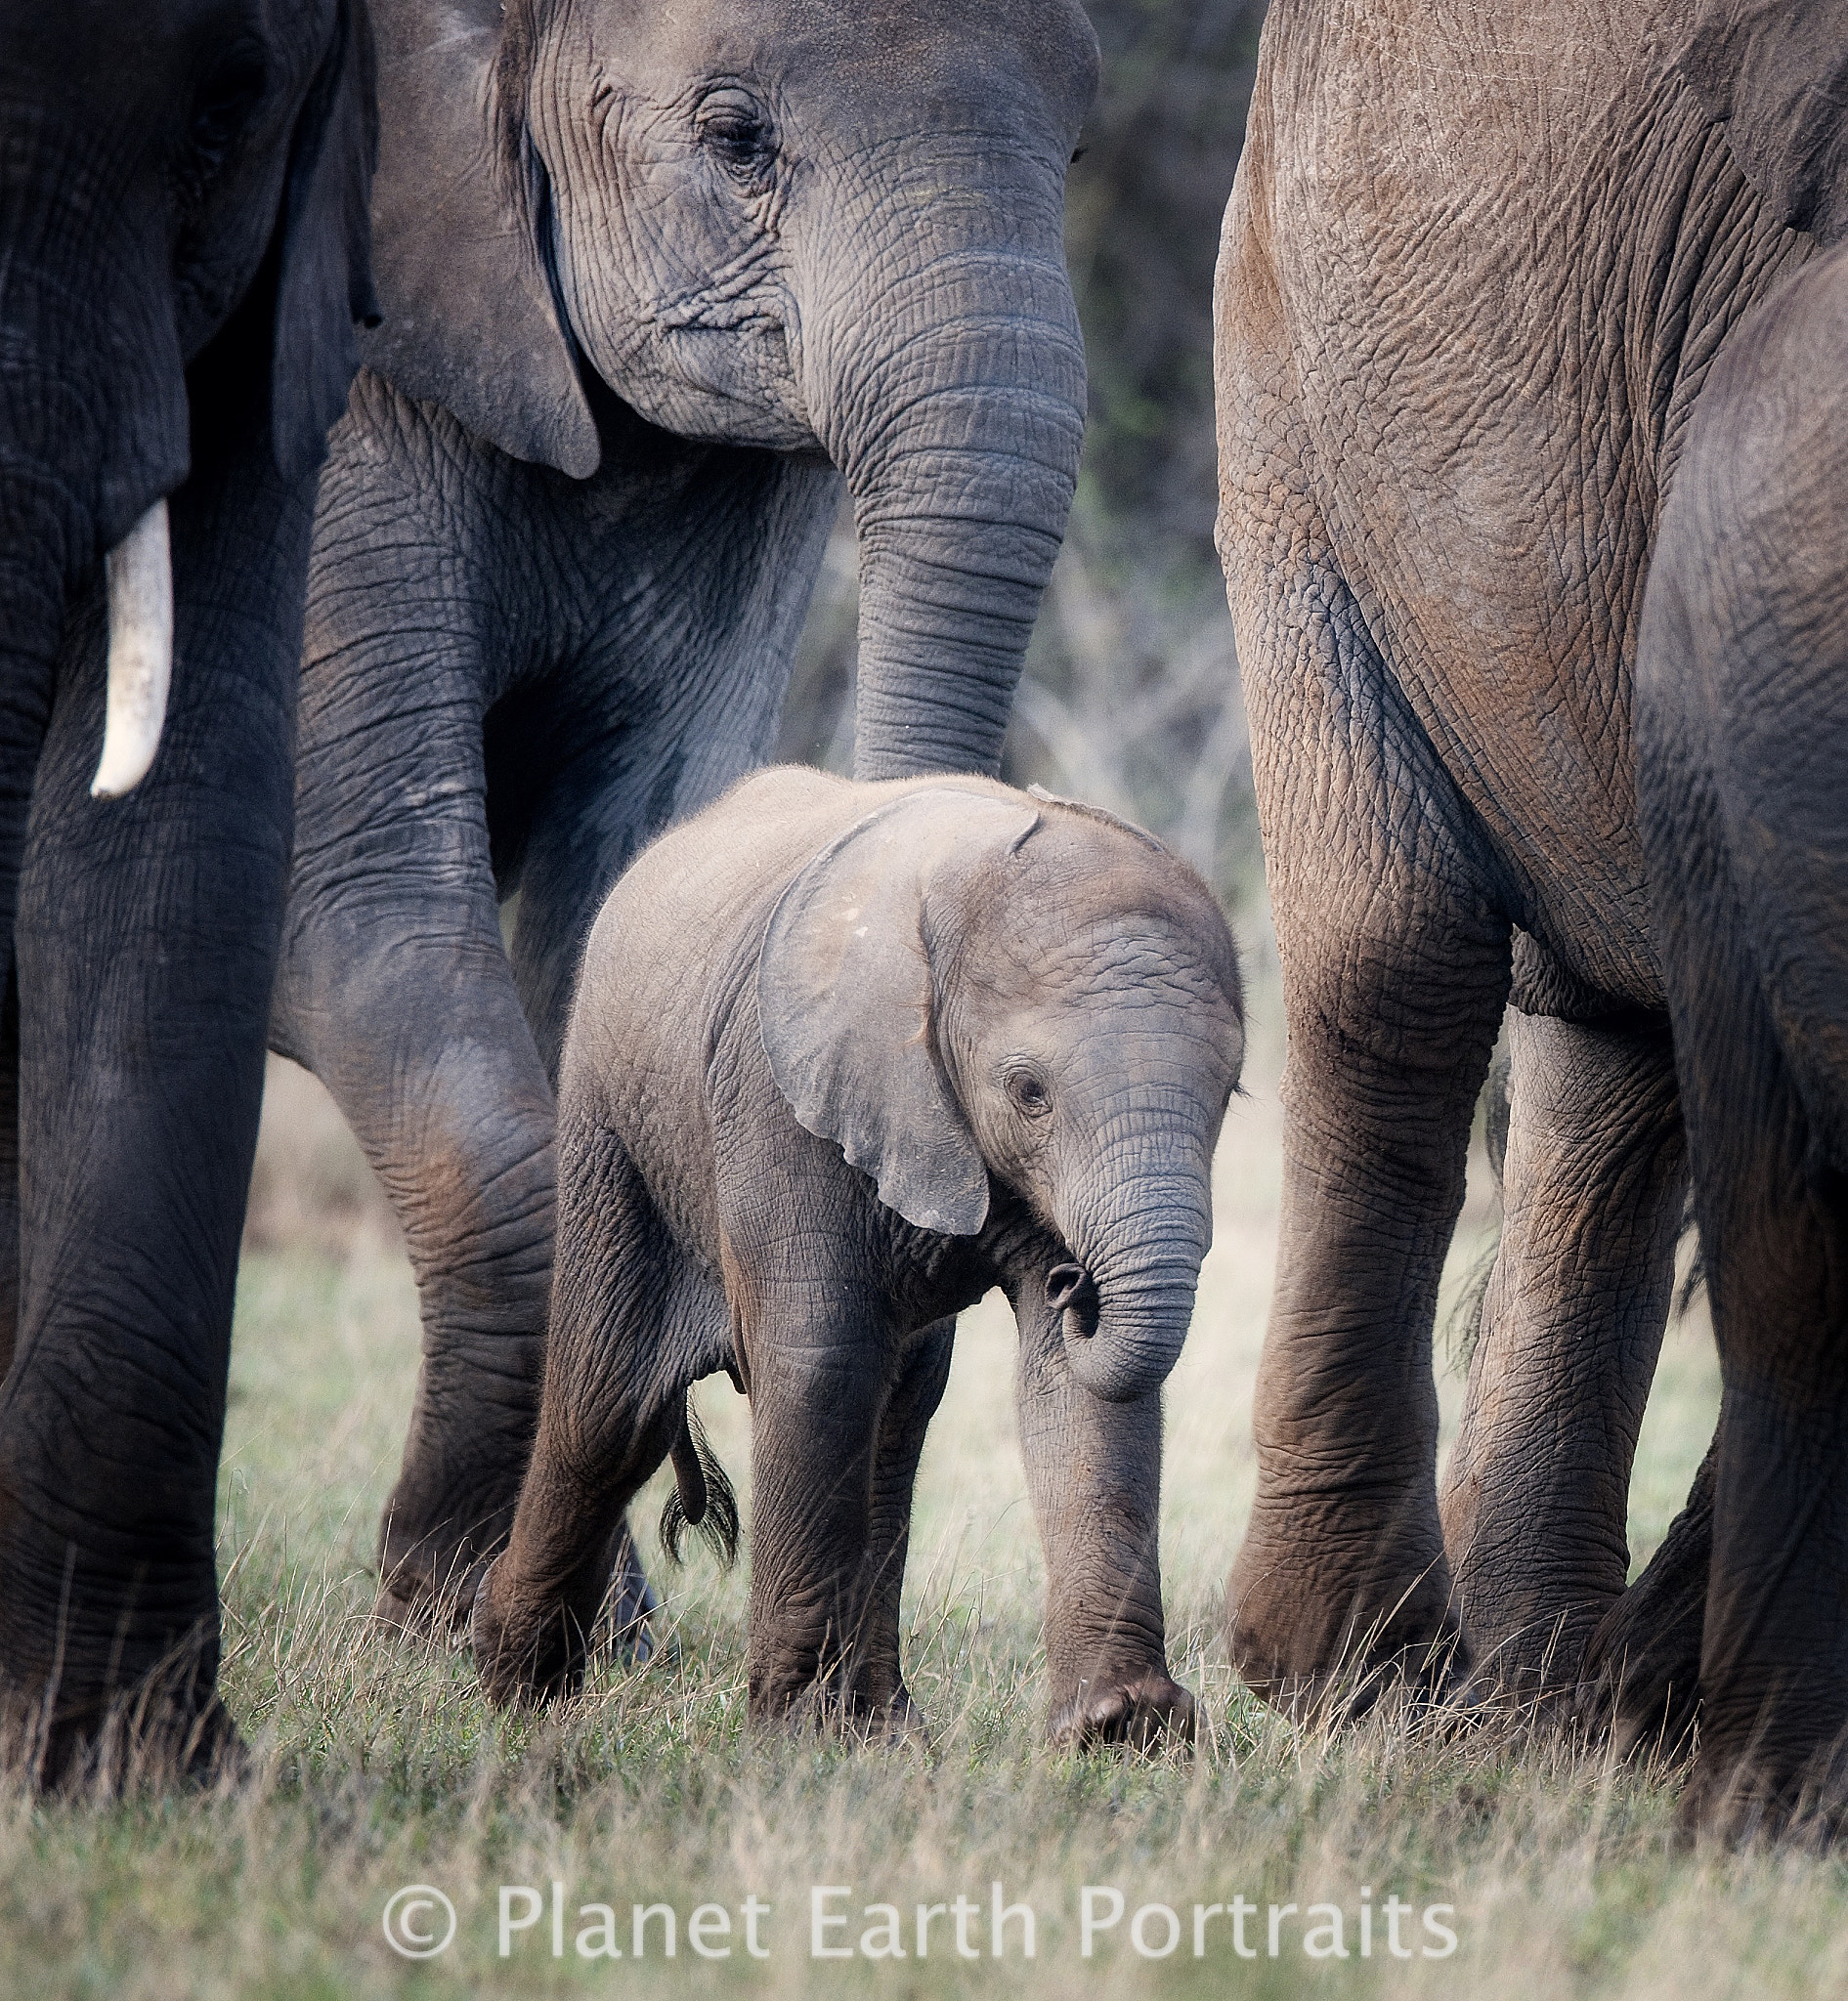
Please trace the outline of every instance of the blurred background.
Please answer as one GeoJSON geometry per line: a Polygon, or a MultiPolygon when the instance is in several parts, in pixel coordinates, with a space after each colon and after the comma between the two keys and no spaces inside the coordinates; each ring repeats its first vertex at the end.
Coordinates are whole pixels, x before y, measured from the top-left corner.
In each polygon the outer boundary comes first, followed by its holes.
{"type": "MultiPolygon", "coordinates": [[[[1220,228],[1243,138],[1263,0],[1086,0],[1103,54],[1102,89],[1069,177],[1066,244],[1087,348],[1091,408],[1077,499],[1021,684],[1003,776],[1081,797],[1148,826],[1209,875],[1235,917],[1250,913],[1262,890],[1244,718],[1224,586],[1212,539],[1216,496],[1211,302],[1220,228]]],[[[851,513],[842,508],[813,603],[786,706],[781,757],[849,769],[858,586],[851,513]]]]}

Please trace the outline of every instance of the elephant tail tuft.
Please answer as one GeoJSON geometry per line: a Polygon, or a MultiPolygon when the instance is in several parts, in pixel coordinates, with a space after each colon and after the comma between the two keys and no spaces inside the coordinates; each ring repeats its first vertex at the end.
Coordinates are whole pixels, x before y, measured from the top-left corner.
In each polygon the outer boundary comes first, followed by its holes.
{"type": "Polygon", "coordinates": [[[729,1568],[736,1557],[741,1524],[735,1493],[709,1441],[690,1399],[684,1403],[681,1427],[670,1452],[676,1481],[663,1508],[659,1527],[661,1543],[669,1560],[676,1565],[682,1562],[681,1544],[684,1529],[694,1527],[724,1567],[729,1568]]]}

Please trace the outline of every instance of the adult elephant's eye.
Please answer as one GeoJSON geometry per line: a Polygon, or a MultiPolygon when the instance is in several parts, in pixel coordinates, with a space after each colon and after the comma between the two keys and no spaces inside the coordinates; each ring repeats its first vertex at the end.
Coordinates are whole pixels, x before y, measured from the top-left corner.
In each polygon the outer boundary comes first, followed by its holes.
{"type": "Polygon", "coordinates": [[[186,145],[176,169],[183,203],[196,206],[225,168],[264,96],[268,82],[261,51],[236,46],[222,56],[202,79],[194,94],[187,125],[186,145]]]}
{"type": "Polygon", "coordinates": [[[263,96],[266,80],[261,57],[253,51],[235,50],[220,61],[195,94],[188,135],[196,153],[210,166],[221,164],[263,96]]]}
{"type": "Polygon", "coordinates": [[[746,92],[730,89],[714,93],[701,104],[696,127],[701,144],[736,178],[752,182],[761,177],[768,166],[774,150],[774,132],[766,111],[746,92]]]}
{"type": "Polygon", "coordinates": [[[1052,1107],[1051,1094],[1044,1080],[1035,1071],[1019,1070],[1010,1075],[1006,1083],[1009,1096],[1018,1111],[1031,1118],[1043,1117],[1052,1107]]]}

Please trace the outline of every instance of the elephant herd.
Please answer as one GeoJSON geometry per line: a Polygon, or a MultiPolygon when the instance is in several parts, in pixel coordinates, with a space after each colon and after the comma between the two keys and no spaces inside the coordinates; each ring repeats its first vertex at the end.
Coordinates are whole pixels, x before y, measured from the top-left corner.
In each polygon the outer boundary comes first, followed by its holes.
{"type": "MultiPolygon", "coordinates": [[[[393,1198],[419,1282],[424,1367],[380,1546],[382,1617],[494,1632],[546,1543],[520,1489],[547,1390],[535,1479],[559,1477],[546,1354],[555,1209],[595,1167],[610,1098],[569,1084],[553,1126],[578,972],[645,1043],[671,950],[709,918],[590,927],[629,862],[768,757],[795,641],[843,483],[861,548],[857,780],[980,774],[915,834],[974,869],[1018,796],[993,788],[1014,686],[1077,480],[1085,366],[1061,245],[1063,180],[1098,79],[1096,40],[1072,0],[320,0],[265,11],[232,0],[99,1],[0,22],[0,1751],[46,1780],[99,1768],[137,1733],[184,1765],[225,1753],[212,1527],[236,1257],[268,1044],[324,1080],[393,1198]]],[[[1515,1704],[1635,1743],[1698,1732],[1690,1824],[1833,1827],[1848,1801],[1848,0],[1271,1],[1216,291],[1222,548],[1237,638],[1288,1019],[1283,1222],[1255,1414],[1260,1488],[1227,1591],[1232,1660],[1258,1691],[1294,1710],[1400,1683],[1441,1705],[1515,1704]],[[1655,1561],[1628,1584],[1627,1482],[1691,1203],[1710,1291],[1724,1387],[1715,1445],[1655,1561]],[[1504,1222],[1456,1445],[1439,1488],[1431,1329],[1476,1106],[1505,1016],[1510,1056],[1504,1222]]],[[[916,1054],[917,1000],[853,1014],[867,1067],[836,1069],[807,1116],[801,1038],[840,996],[824,981],[748,1049],[795,1105],[834,1213],[915,1215],[855,1135],[916,1054]]],[[[1048,1624],[1064,1729],[1090,1660],[1139,1618],[1160,1645],[1151,1506],[1036,1473],[1036,1504],[1077,1552],[1048,1624]]],[[[965,1160],[1014,1232],[993,1256],[1021,1311],[1023,1426],[1088,1279],[1056,1203],[1002,1139],[965,1160]]],[[[668,1452],[696,1508],[705,1483],[679,1370],[570,1538],[579,1599],[647,1598],[620,1511],[668,1452]]],[[[866,1425],[904,1456],[942,1388],[944,1289],[866,1425]]],[[[1103,1384],[1154,1462],[1167,1353],[1150,1379],[1103,1384]]],[[[1117,1707],[1177,1727],[1191,1704],[1150,1668],[1117,1707]]],[[[560,1256],[560,1331],[610,1273],[560,1256]]],[[[700,1372],[737,1363],[689,1322],[659,1337],[700,1372]]],[[[860,1539],[904,1551],[874,1474],[860,1539]]],[[[768,855],[773,834],[720,814],[720,851],[768,855]]],[[[1222,1111],[1229,1027],[1197,1061],[1222,1111]]],[[[635,1242],[674,1221],[656,1180],[635,1242]]]]}

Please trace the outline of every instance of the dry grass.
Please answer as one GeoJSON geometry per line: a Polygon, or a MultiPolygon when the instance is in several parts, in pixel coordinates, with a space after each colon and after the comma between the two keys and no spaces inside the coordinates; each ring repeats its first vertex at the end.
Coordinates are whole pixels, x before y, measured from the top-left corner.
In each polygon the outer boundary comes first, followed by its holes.
{"type": "MultiPolygon", "coordinates": [[[[1673,1847],[1671,1786],[1602,1761],[1393,1714],[1334,1735],[1293,1731],[1235,1687],[1216,1642],[1221,1579],[1252,1490],[1248,1400],[1268,1287],[1275,1196],[1274,1092],[1240,1107],[1222,1156],[1221,1219],[1193,1341],[1170,1389],[1165,1547],[1176,1668],[1203,1697],[1204,1741],[1190,1762],[1051,1757],[1041,1745],[1040,1561],[1011,1427],[1011,1326],[994,1301],[969,1316],[923,1471],[907,1606],[910,1682],[935,1731],[928,1754],[752,1740],[743,1728],[743,1570],[721,1577],[702,1552],[665,1581],[672,1644],[643,1671],[602,1660],[583,1698],[554,1715],[503,1719],[483,1708],[465,1652],[406,1645],[367,1624],[373,1529],[403,1437],[418,1352],[414,1293],[362,1165],[313,1086],[282,1071],[273,1091],[240,1305],[222,1498],[227,1698],[257,1750],[254,1773],[236,1790],[100,1806],[0,1797],[0,1992],[38,1996],[487,1994],[742,1989],[756,1993],[1255,1994],[1805,1995],[1848,1989],[1848,1879],[1839,1863],[1792,1853],[1689,1854],[1673,1847]],[[809,1957],[808,1897],[813,1884],[851,1885],[852,1939],[871,1902],[902,1905],[908,1947],[918,1901],[979,1900],[978,1960],[958,1960],[939,1918],[927,1960],[817,1962],[809,1957]],[[1280,1953],[1238,1960],[1218,1918],[1204,1959],[1192,1957],[1193,1904],[1256,1903],[1343,1906],[1348,1959],[1307,1958],[1299,1917],[1283,1921],[1280,1953]],[[1079,1955],[1078,1901],[1087,1883],[1176,1908],[1182,1937],[1171,1959],[1139,1958],[1125,1918],[1089,1962],[1079,1955]],[[414,1966],[387,1949],[380,1919],[392,1891],[418,1882],[444,1889],[458,1909],[456,1940],[443,1956],[414,1966]],[[1373,1901],[1453,1905],[1454,1957],[1392,1959],[1380,1918],[1371,1958],[1357,1956],[1362,1886],[1373,1901]],[[765,1960],[694,1956],[683,1928],[695,1904],[769,1902],[765,1960]],[[549,1913],[496,1955],[498,1886],[566,1884],[565,1955],[551,1957],[549,1913]],[[1038,1912],[1038,1957],[989,1958],[986,1908],[993,1880],[1038,1912]],[[675,1906],[679,1956],[627,1957],[633,1903],[675,1906]],[[579,1905],[613,1905],[623,1961],[578,1957],[579,1905]]],[[[1653,1548],[1705,1445],[1716,1390],[1710,1343],[1691,1327],[1671,1336],[1636,1482],[1633,1546],[1653,1548]]],[[[713,1440],[748,1497],[745,1409],[721,1382],[701,1393],[713,1440]]],[[[1462,1233],[1458,1280],[1483,1223],[1479,1208],[1462,1233]]]]}

